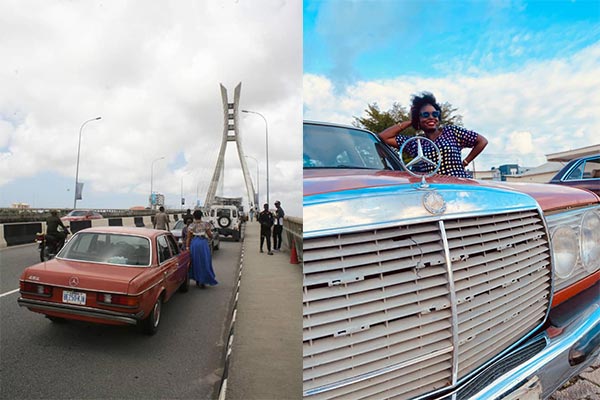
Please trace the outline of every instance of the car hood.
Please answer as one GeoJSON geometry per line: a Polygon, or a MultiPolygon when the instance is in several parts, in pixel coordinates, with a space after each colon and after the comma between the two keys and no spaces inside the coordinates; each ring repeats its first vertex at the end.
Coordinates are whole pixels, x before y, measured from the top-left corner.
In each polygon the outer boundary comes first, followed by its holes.
{"type": "MultiPolygon", "coordinates": [[[[304,197],[336,192],[340,192],[387,186],[412,185],[417,188],[422,180],[405,172],[393,171],[345,169],[341,170],[333,169],[314,169],[312,170],[304,170],[304,197]]],[[[492,181],[484,181],[440,175],[437,175],[426,179],[428,183],[443,186],[447,184],[470,185],[481,187],[497,188],[526,194],[534,198],[541,208],[545,211],[583,206],[598,203],[600,199],[597,195],[587,191],[558,185],[542,183],[519,183],[492,181]]]]}
{"type": "Polygon", "coordinates": [[[75,289],[116,292],[121,293],[127,293],[131,281],[139,275],[147,268],[118,266],[112,265],[72,261],[56,258],[49,261],[37,264],[27,268],[22,274],[21,279],[34,282],[57,286],[71,287],[75,289]],[[73,281],[77,282],[75,285],[73,281]]]}

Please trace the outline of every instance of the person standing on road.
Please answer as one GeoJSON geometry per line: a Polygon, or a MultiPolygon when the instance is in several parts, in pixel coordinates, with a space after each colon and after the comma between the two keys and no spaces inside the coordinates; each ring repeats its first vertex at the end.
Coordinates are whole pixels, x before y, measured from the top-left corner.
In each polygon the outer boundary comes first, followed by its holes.
{"type": "Polygon", "coordinates": [[[56,242],[55,250],[62,247],[67,236],[68,230],[58,216],[57,210],[50,210],[51,215],[46,219],[46,237],[56,242]],[[62,227],[61,231],[58,230],[58,226],[62,227]]]}
{"type": "Polygon", "coordinates": [[[164,206],[160,206],[159,211],[155,216],[153,225],[154,229],[166,230],[170,230],[169,227],[169,217],[165,212],[164,206]]]}
{"type": "Polygon", "coordinates": [[[186,240],[186,248],[190,249],[191,265],[190,274],[192,279],[196,280],[196,286],[204,288],[207,284],[213,286],[218,284],[212,265],[212,257],[209,245],[209,241],[212,237],[211,227],[209,223],[202,221],[202,210],[195,210],[193,214],[194,221],[187,227],[186,240]]]}
{"type": "MultiPolygon", "coordinates": [[[[392,126],[379,133],[379,137],[391,146],[400,149],[405,142],[409,140],[411,136],[402,135],[399,133],[411,126],[416,130],[422,130],[427,138],[434,142],[441,152],[441,162],[439,174],[461,177],[469,177],[464,169],[481,153],[488,143],[487,139],[482,135],[459,126],[447,125],[442,126],[440,122],[442,117],[441,108],[437,103],[434,95],[428,92],[424,92],[419,95],[412,95],[412,103],[410,111],[411,119],[392,126]],[[463,160],[461,153],[462,148],[473,148],[463,160]]],[[[437,157],[436,151],[430,143],[425,143],[422,149],[425,156],[434,162],[437,157]]],[[[416,157],[419,150],[415,140],[404,149],[412,157],[416,157]]],[[[427,173],[433,171],[434,166],[427,166],[422,172],[427,173]]]]}
{"type": "Polygon", "coordinates": [[[283,222],[285,213],[281,206],[278,200],[274,203],[276,208],[274,220],[273,233],[273,250],[279,252],[281,247],[282,241],[283,222]]]}
{"type": "Polygon", "coordinates": [[[190,209],[187,209],[186,212],[186,214],[182,216],[182,220],[183,220],[185,225],[187,225],[189,223],[193,222],[193,216],[190,209]]]}
{"type": "Polygon", "coordinates": [[[269,205],[264,203],[264,210],[260,213],[258,217],[258,221],[261,227],[260,234],[260,252],[263,253],[263,246],[265,239],[267,243],[268,255],[273,255],[273,252],[271,250],[271,228],[274,222],[272,213],[269,210],[269,205]]]}

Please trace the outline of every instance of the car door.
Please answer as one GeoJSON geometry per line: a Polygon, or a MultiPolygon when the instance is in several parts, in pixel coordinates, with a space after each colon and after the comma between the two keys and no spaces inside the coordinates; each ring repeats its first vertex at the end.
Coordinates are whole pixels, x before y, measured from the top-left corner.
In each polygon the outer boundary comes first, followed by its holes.
{"type": "Polygon", "coordinates": [[[188,267],[190,260],[189,251],[182,251],[173,235],[167,235],[168,242],[172,253],[177,261],[176,284],[177,288],[185,278],[186,280],[188,276],[188,267]]]}
{"type": "Polygon", "coordinates": [[[167,291],[167,298],[164,300],[168,299],[177,288],[180,281],[177,276],[178,264],[178,259],[173,252],[168,239],[169,235],[164,234],[157,237],[157,247],[159,267],[164,279],[164,284],[167,291]]]}

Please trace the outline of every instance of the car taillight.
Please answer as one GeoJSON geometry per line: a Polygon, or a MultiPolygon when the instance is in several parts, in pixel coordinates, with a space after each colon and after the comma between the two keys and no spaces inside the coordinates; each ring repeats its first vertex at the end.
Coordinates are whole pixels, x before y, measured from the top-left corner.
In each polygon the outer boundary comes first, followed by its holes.
{"type": "Polygon", "coordinates": [[[138,307],[138,298],[124,295],[104,293],[98,293],[97,298],[97,302],[112,305],[128,307],[138,307]]]}
{"type": "Polygon", "coordinates": [[[34,294],[46,297],[50,297],[52,294],[52,287],[50,286],[39,284],[29,282],[25,282],[21,281],[20,284],[20,291],[25,292],[30,294],[34,294]]]}

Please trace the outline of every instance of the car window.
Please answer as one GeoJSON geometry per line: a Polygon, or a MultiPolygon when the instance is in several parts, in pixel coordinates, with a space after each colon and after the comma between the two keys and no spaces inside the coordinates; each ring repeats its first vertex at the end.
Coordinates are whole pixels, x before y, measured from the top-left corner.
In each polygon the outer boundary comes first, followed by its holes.
{"type": "Polygon", "coordinates": [[[179,230],[183,229],[184,224],[183,220],[178,220],[175,224],[173,228],[175,230],[179,230]]]}
{"type": "Polygon", "coordinates": [[[129,266],[148,266],[150,258],[150,244],[148,239],[143,237],[128,235],[101,233],[87,233],[83,232],[75,235],[65,246],[58,256],[70,260],[84,261],[129,266]]]}
{"type": "Polygon", "coordinates": [[[384,149],[384,145],[373,134],[361,130],[344,127],[304,124],[303,138],[304,142],[303,153],[303,168],[350,168],[373,169],[394,169],[389,153],[384,149]]]}
{"type": "Polygon", "coordinates": [[[159,263],[162,263],[167,260],[171,258],[171,252],[165,235],[162,235],[157,238],[157,248],[159,259],[159,263]]]}
{"type": "Polygon", "coordinates": [[[180,251],[179,247],[176,243],[174,238],[171,236],[167,236],[167,241],[172,255],[176,255],[180,253],[180,251]]]}
{"type": "Polygon", "coordinates": [[[600,177],[600,157],[596,158],[587,160],[585,163],[583,175],[583,179],[599,179],[600,177]]]}
{"type": "Polygon", "coordinates": [[[573,180],[592,179],[600,178],[600,157],[594,159],[584,160],[580,161],[568,174],[564,179],[568,181],[573,180]]]}
{"type": "Polygon", "coordinates": [[[231,216],[231,210],[229,209],[218,209],[217,213],[217,217],[219,218],[222,217],[226,217],[230,218],[231,216]]]}

